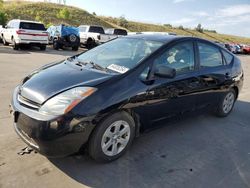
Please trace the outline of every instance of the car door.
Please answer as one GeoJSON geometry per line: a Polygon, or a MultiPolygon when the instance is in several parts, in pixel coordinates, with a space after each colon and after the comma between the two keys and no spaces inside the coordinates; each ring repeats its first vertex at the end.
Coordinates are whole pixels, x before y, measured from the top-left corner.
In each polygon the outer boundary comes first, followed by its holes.
{"type": "MultiPolygon", "coordinates": [[[[230,82],[231,69],[229,63],[227,66],[226,60],[220,48],[220,47],[204,41],[197,41],[197,46],[199,61],[199,72],[200,90],[199,99],[197,105],[198,108],[205,108],[214,107],[214,105],[218,104],[220,97],[227,88],[229,88],[230,82]]],[[[231,54],[231,61],[233,58],[231,54]]]]}
{"type": "Polygon", "coordinates": [[[148,87],[147,94],[147,104],[144,108],[148,110],[148,114],[150,115],[151,123],[153,125],[158,122],[174,116],[182,115],[183,113],[190,112],[194,110],[196,105],[196,95],[199,88],[198,72],[196,66],[196,60],[195,55],[194,44],[192,40],[190,40],[178,43],[167,49],[159,56],[154,59],[153,63],[153,67],[157,67],[159,65],[164,64],[176,70],[176,76],[173,78],[164,78],[153,75],[154,82],[148,87]]]}
{"type": "Polygon", "coordinates": [[[10,21],[7,25],[7,26],[4,32],[4,37],[6,41],[10,43],[11,41],[11,35],[12,25],[12,21],[10,21]]]}

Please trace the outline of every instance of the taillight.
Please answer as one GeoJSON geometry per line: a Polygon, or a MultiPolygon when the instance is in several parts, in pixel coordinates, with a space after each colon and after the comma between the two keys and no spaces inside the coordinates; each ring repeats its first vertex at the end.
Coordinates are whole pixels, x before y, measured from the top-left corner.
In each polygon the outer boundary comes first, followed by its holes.
{"type": "Polygon", "coordinates": [[[16,33],[19,34],[23,34],[27,31],[23,30],[17,30],[16,33]]]}
{"type": "Polygon", "coordinates": [[[45,35],[43,36],[49,36],[49,33],[47,32],[41,32],[45,35]]]}

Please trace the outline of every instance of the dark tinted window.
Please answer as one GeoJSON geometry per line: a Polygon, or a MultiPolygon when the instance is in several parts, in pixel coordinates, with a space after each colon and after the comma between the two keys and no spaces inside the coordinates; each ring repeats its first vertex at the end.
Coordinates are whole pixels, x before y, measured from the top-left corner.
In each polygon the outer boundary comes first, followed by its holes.
{"type": "Polygon", "coordinates": [[[194,64],[195,66],[194,59],[194,52],[193,43],[191,42],[183,42],[172,47],[155,60],[156,66],[159,65],[164,64],[172,68],[176,69],[177,74],[180,73],[182,73],[194,70],[194,64]]]}
{"type": "Polygon", "coordinates": [[[36,23],[24,22],[20,22],[20,26],[19,27],[20,29],[35,30],[40,30],[45,31],[46,30],[43,24],[36,23]]]}
{"type": "Polygon", "coordinates": [[[233,59],[233,55],[232,55],[224,50],[222,50],[222,52],[226,62],[226,64],[230,64],[231,63],[233,59]]]}
{"type": "Polygon", "coordinates": [[[115,29],[114,31],[114,35],[127,35],[127,31],[122,29],[115,29]]]}
{"type": "Polygon", "coordinates": [[[89,28],[89,32],[97,33],[104,34],[104,29],[101,27],[96,26],[92,26],[89,28]]]}
{"type": "Polygon", "coordinates": [[[199,53],[200,57],[200,67],[202,68],[213,67],[217,67],[223,65],[222,57],[220,52],[219,48],[216,47],[208,44],[198,42],[199,53]]]}

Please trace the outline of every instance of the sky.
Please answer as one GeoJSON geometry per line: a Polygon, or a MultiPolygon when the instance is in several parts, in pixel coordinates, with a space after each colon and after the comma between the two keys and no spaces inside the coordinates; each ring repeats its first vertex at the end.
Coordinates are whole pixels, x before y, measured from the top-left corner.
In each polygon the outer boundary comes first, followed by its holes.
{"type": "Polygon", "coordinates": [[[205,29],[213,29],[220,33],[231,34],[241,36],[250,37],[250,0],[66,0],[66,4],[82,8],[91,13],[94,12],[98,15],[117,17],[124,16],[126,19],[136,21],[159,24],[171,24],[175,26],[183,25],[185,27],[192,28],[196,27],[200,23],[205,29]]]}

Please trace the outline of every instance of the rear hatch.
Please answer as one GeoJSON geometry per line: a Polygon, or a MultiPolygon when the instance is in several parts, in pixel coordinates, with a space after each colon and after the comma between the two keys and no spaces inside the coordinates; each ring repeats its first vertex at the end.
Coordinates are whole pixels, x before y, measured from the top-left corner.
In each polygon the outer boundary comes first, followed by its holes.
{"type": "Polygon", "coordinates": [[[35,42],[44,42],[48,41],[48,34],[43,24],[39,23],[25,22],[20,22],[19,30],[17,30],[17,33],[19,37],[21,40],[25,40],[35,42]]]}

